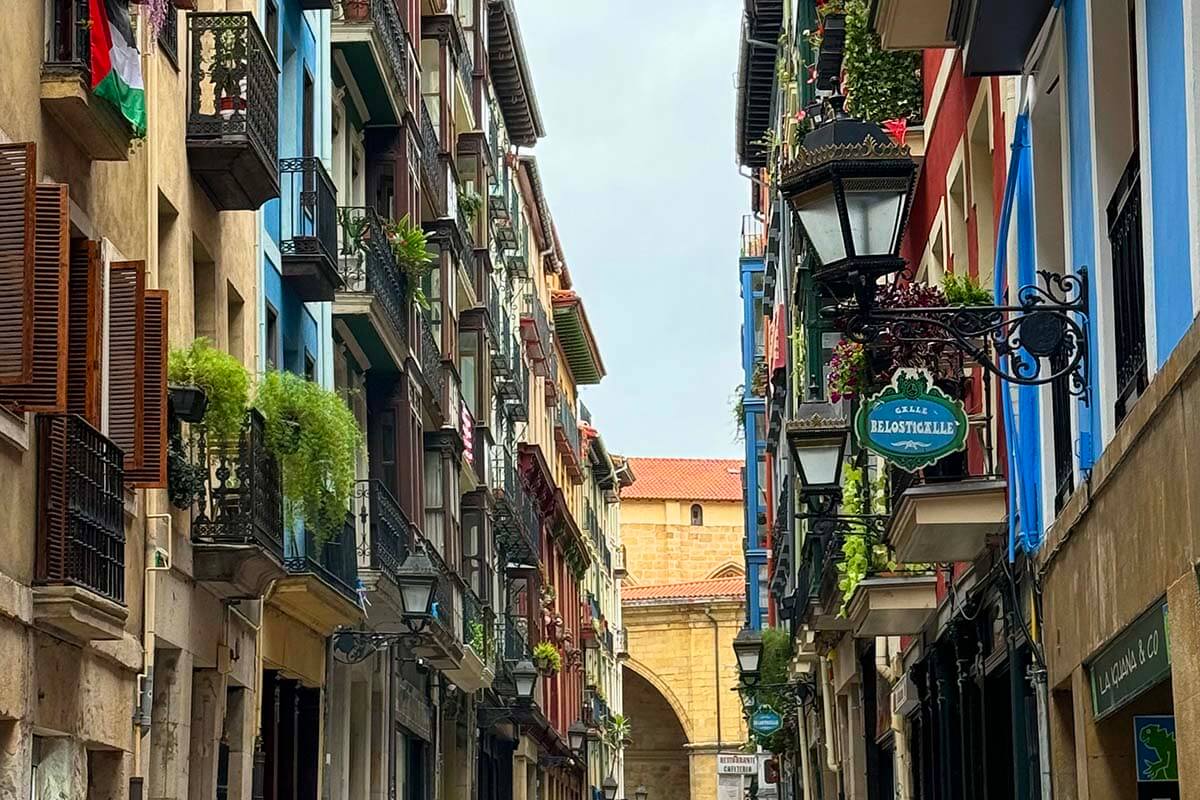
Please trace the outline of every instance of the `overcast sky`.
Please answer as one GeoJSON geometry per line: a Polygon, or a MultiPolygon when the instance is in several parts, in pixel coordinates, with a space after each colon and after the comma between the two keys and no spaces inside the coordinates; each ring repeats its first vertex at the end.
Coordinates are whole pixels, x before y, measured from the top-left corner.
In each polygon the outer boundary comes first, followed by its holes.
{"type": "Polygon", "coordinates": [[[517,0],[516,6],[547,135],[534,149],[576,289],[581,293],[609,375],[598,387],[587,387],[582,395],[611,451],[636,456],[741,457],[741,444],[735,441],[730,395],[740,382],[738,264],[740,220],[750,193],[734,162],[734,112],[737,56],[742,3],[732,0],[604,0],[588,3],[560,0],[517,0]]]}

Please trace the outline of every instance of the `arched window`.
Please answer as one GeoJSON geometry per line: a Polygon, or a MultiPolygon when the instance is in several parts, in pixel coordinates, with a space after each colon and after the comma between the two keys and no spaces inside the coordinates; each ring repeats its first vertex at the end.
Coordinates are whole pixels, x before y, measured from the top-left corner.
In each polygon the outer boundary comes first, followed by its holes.
{"type": "Polygon", "coordinates": [[[703,510],[701,504],[692,504],[690,512],[690,520],[692,526],[703,526],[703,510]]]}

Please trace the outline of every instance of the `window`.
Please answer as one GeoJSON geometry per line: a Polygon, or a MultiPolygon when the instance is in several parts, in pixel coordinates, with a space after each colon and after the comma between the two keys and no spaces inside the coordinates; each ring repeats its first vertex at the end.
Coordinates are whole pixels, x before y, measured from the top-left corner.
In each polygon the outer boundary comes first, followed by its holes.
{"type": "Polygon", "coordinates": [[[304,354],[304,375],[307,380],[315,382],[317,378],[316,373],[316,359],[306,350],[304,354]]]}
{"type": "Polygon", "coordinates": [[[265,14],[264,33],[268,46],[272,53],[276,53],[278,45],[279,21],[279,15],[278,6],[275,0],[266,0],[265,14]]]}
{"type": "Polygon", "coordinates": [[[690,512],[690,524],[693,526],[703,526],[703,510],[701,504],[692,504],[690,512]]]}
{"type": "Polygon", "coordinates": [[[244,338],[244,301],[240,294],[231,283],[227,283],[227,312],[228,352],[240,362],[244,362],[245,353],[244,338]]]}
{"type": "Polygon", "coordinates": [[[303,75],[302,100],[302,156],[309,157],[315,155],[315,90],[313,78],[306,70],[303,75]]]}
{"type": "Polygon", "coordinates": [[[266,309],[265,361],[267,369],[277,369],[279,357],[280,337],[278,319],[278,312],[268,303],[266,309]]]}

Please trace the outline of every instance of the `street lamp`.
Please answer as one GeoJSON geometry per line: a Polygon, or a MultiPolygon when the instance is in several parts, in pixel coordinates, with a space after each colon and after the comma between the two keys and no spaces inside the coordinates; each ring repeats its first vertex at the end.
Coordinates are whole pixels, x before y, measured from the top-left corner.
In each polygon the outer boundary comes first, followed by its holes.
{"type": "Polygon", "coordinates": [[[440,575],[422,548],[411,552],[398,569],[396,575],[399,586],[404,616],[422,622],[427,622],[432,616],[434,594],[440,575]]]}
{"type": "Polygon", "coordinates": [[[843,110],[844,97],[830,97],[823,123],[806,135],[794,158],[783,166],[779,187],[797,213],[822,265],[813,275],[818,281],[837,281],[852,278],[873,286],[876,278],[902,270],[905,262],[898,254],[914,191],[917,167],[905,145],[894,143],[878,125],[850,117],[843,110]]]}
{"type": "Polygon", "coordinates": [[[511,671],[516,690],[517,699],[521,701],[532,701],[535,685],[539,672],[530,660],[526,659],[517,663],[511,671]]]}
{"type": "Polygon", "coordinates": [[[609,774],[604,780],[602,784],[602,788],[605,800],[616,800],[618,788],[618,784],[613,775],[609,774]]]}
{"type": "Polygon", "coordinates": [[[759,674],[759,668],[763,647],[761,633],[748,627],[741,630],[734,640],[733,645],[743,683],[750,685],[757,682],[759,674]]]}
{"type": "Polygon", "coordinates": [[[792,459],[798,469],[802,492],[806,495],[832,494],[840,491],[842,466],[845,458],[850,432],[848,416],[844,407],[839,403],[804,403],[798,408],[795,420],[788,423],[786,434],[792,459]]]}
{"type": "Polygon", "coordinates": [[[587,734],[587,729],[582,722],[577,720],[568,728],[568,742],[570,749],[574,752],[578,753],[583,750],[584,744],[587,734]]]}
{"type": "Polygon", "coordinates": [[[634,792],[635,800],[647,800],[648,795],[648,791],[646,786],[643,784],[637,787],[634,792]]]}

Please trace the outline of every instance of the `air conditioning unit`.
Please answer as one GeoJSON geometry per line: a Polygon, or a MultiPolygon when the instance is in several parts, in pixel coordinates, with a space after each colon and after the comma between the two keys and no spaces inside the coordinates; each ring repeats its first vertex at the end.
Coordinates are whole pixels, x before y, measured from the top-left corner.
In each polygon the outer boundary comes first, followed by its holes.
{"type": "Polygon", "coordinates": [[[916,686],[906,672],[892,690],[891,697],[892,713],[895,715],[906,716],[915,711],[919,705],[919,700],[916,686]]]}

